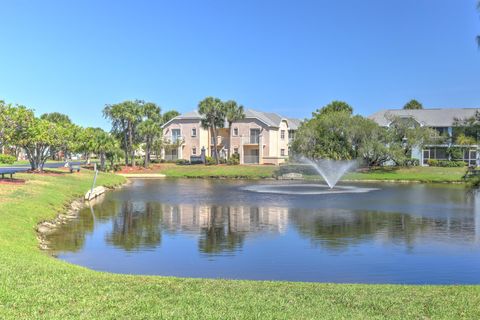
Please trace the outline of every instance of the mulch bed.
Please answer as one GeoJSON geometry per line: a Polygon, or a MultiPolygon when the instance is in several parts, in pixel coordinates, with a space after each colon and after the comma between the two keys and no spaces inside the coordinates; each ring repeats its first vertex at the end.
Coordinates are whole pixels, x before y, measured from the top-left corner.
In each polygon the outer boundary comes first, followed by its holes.
{"type": "Polygon", "coordinates": [[[153,164],[148,168],[147,168],[136,166],[137,167],[124,166],[123,165],[122,170],[116,172],[116,173],[123,174],[144,173],[150,173],[155,170],[156,171],[158,171],[163,166],[160,164],[153,164]]]}
{"type": "Polygon", "coordinates": [[[0,178],[0,184],[12,185],[25,184],[26,180],[22,179],[17,179],[3,178],[5,179],[0,178]]]}
{"type": "Polygon", "coordinates": [[[68,168],[59,168],[59,171],[55,171],[45,170],[41,171],[31,170],[26,171],[26,173],[32,174],[43,175],[49,176],[50,174],[51,176],[62,175],[70,172],[68,168]]]}

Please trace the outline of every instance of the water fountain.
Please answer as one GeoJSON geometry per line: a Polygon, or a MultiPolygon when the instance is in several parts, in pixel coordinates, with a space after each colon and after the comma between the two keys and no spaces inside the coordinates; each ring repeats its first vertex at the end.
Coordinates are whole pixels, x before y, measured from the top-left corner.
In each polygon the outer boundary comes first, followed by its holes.
{"type": "Polygon", "coordinates": [[[357,161],[351,160],[333,160],[327,159],[313,160],[303,157],[298,161],[311,165],[321,175],[330,188],[333,189],[342,176],[357,165],[357,161]]]}
{"type": "Polygon", "coordinates": [[[289,182],[261,184],[258,184],[241,187],[244,190],[253,192],[292,195],[316,195],[329,194],[352,193],[365,193],[379,189],[375,188],[368,188],[357,186],[337,186],[338,182],[345,173],[352,169],[357,165],[357,161],[351,160],[329,160],[327,159],[313,160],[303,157],[296,159],[296,160],[304,165],[312,166],[325,181],[328,185],[315,183],[296,183],[294,184],[289,182]]]}

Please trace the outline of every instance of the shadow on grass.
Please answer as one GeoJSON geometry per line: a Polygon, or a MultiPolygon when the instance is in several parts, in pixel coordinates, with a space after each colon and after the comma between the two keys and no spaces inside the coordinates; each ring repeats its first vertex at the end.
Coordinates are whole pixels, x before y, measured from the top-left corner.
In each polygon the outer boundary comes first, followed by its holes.
{"type": "Polygon", "coordinates": [[[373,167],[361,168],[357,170],[357,172],[362,173],[395,173],[402,167],[395,167],[391,166],[393,167],[373,167]]]}

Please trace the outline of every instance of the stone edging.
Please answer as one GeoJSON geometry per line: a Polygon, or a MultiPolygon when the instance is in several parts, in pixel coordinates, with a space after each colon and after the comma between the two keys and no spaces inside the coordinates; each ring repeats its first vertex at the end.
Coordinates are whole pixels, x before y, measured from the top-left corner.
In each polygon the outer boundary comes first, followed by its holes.
{"type": "MultiPolygon", "coordinates": [[[[83,196],[72,201],[68,207],[64,212],[57,215],[57,217],[51,220],[46,220],[38,223],[35,229],[37,234],[37,239],[39,243],[39,248],[44,251],[49,250],[49,242],[46,238],[62,225],[66,224],[70,221],[78,218],[80,210],[84,208],[87,204],[92,202],[100,198],[93,199],[89,201],[83,199],[83,196]]],[[[130,183],[128,180],[126,182],[118,186],[108,188],[104,188],[108,190],[113,190],[121,188],[126,185],[130,183]]]]}

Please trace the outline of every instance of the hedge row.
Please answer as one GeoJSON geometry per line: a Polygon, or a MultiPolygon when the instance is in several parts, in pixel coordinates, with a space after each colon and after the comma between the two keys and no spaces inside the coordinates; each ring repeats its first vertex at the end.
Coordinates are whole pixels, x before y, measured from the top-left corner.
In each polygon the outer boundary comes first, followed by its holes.
{"type": "Polygon", "coordinates": [[[430,166],[439,167],[462,167],[466,166],[466,162],[462,161],[458,161],[442,160],[429,159],[426,163],[430,166]]]}

